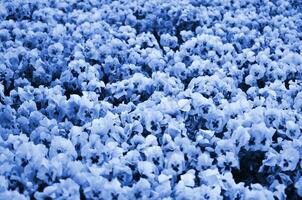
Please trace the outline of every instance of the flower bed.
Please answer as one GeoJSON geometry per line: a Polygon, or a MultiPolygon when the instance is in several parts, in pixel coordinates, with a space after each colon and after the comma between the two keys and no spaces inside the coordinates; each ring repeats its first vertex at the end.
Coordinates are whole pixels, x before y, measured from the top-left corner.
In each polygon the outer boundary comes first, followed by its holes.
{"type": "Polygon", "coordinates": [[[227,0],[148,0],[116,0],[9,0],[0,2],[0,199],[60,199],[64,200],[89,199],[202,199],[298,199],[302,198],[302,37],[302,4],[297,0],[256,1],[252,0],[237,1],[227,0]]]}

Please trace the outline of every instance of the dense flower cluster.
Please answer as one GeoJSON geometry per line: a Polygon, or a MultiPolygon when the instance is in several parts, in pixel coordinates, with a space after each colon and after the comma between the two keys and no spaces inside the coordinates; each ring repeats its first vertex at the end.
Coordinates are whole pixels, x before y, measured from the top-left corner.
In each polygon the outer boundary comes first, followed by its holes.
{"type": "Polygon", "coordinates": [[[302,199],[302,3],[298,0],[135,0],[7,0],[0,3],[0,199],[51,199],[66,200],[89,199],[173,199],[187,200],[257,199],[302,199]]]}

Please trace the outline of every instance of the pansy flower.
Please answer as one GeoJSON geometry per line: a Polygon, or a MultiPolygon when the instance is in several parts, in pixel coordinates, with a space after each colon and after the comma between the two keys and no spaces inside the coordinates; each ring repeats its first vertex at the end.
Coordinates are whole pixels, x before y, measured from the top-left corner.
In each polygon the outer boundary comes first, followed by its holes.
{"type": "Polygon", "coordinates": [[[50,198],[61,199],[65,199],[69,200],[74,199],[80,199],[79,186],[79,185],[75,183],[72,179],[69,178],[65,180],[60,180],[60,182],[50,186],[48,186],[45,188],[44,188],[43,192],[36,192],[34,196],[38,199],[50,198]]]}
{"type": "Polygon", "coordinates": [[[182,173],[185,169],[185,161],[184,154],[181,152],[174,152],[168,157],[167,157],[165,162],[166,166],[165,168],[167,169],[169,174],[173,175],[177,175],[182,173]]]}
{"type": "Polygon", "coordinates": [[[287,171],[291,171],[295,170],[300,159],[299,154],[299,152],[294,148],[287,148],[283,150],[282,149],[281,155],[281,159],[279,163],[278,163],[280,166],[282,170],[287,171]]]}

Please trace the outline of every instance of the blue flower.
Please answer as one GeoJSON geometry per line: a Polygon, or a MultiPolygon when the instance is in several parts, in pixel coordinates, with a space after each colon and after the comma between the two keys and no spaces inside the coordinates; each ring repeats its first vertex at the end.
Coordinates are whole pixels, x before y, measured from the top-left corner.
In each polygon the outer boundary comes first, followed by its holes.
{"type": "Polygon", "coordinates": [[[267,109],[264,114],[265,119],[264,120],[268,128],[269,127],[273,127],[277,128],[279,127],[280,119],[280,114],[278,110],[274,109],[267,109]]]}
{"type": "Polygon", "coordinates": [[[177,47],[178,45],[178,41],[177,37],[169,35],[170,34],[162,34],[160,40],[160,44],[165,47],[168,47],[173,49],[177,47]]]}
{"type": "Polygon", "coordinates": [[[132,165],[132,166],[134,165],[141,159],[140,154],[137,150],[129,150],[131,151],[127,152],[123,158],[123,163],[127,165],[132,165]]]}
{"type": "Polygon", "coordinates": [[[80,102],[80,106],[79,108],[78,115],[79,119],[86,123],[87,122],[89,122],[98,117],[99,108],[98,105],[94,105],[94,103],[88,99],[84,98],[82,98],[80,102]]]}
{"type": "Polygon", "coordinates": [[[236,160],[235,154],[232,152],[226,152],[225,154],[227,155],[220,155],[217,159],[217,165],[218,167],[227,171],[231,169],[232,168],[239,168],[239,162],[237,158],[236,160]]]}
{"type": "Polygon", "coordinates": [[[145,126],[147,131],[152,132],[160,132],[160,124],[159,124],[163,119],[163,114],[161,112],[157,111],[150,111],[152,110],[148,111],[144,117],[145,126]]]}
{"type": "Polygon", "coordinates": [[[155,179],[156,173],[156,168],[155,164],[152,163],[154,162],[146,161],[140,161],[139,163],[138,161],[137,168],[138,166],[138,171],[141,175],[142,176],[146,177],[149,180],[153,181],[154,177],[155,179]]]}
{"type": "Polygon", "coordinates": [[[103,118],[95,119],[92,122],[90,130],[91,130],[91,133],[96,134],[98,134],[102,136],[102,137],[106,136],[106,135],[113,126],[113,115],[109,113],[103,118]]]}
{"type": "Polygon", "coordinates": [[[212,130],[218,133],[222,131],[226,122],[225,118],[224,113],[218,110],[214,111],[213,111],[207,119],[207,124],[206,124],[208,129],[211,130],[212,130]]]}
{"type": "Polygon", "coordinates": [[[248,131],[248,129],[241,126],[237,128],[236,128],[232,134],[232,136],[231,136],[233,141],[233,145],[234,144],[239,148],[240,148],[248,144],[251,137],[248,131]]]}
{"type": "Polygon", "coordinates": [[[192,100],[192,104],[195,109],[197,113],[198,114],[199,114],[203,117],[207,118],[210,114],[211,112],[212,114],[214,109],[214,105],[212,101],[212,100],[206,98],[202,95],[199,93],[192,93],[191,96],[192,100]]]}
{"type": "Polygon", "coordinates": [[[89,176],[87,179],[88,185],[84,187],[83,192],[86,198],[90,199],[97,200],[103,197],[104,190],[103,192],[102,186],[104,185],[105,179],[101,177],[97,177],[89,176]]]}
{"type": "Polygon", "coordinates": [[[250,130],[249,131],[251,137],[250,140],[250,144],[252,144],[251,148],[260,150],[261,149],[267,149],[270,145],[271,144],[273,135],[275,131],[273,128],[267,128],[264,122],[256,124],[253,124],[250,130]]]}
{"type": "Polygon", "coordinates": [[[295,139],[299,138],[301,136],[301,132],[299,128],[299,125],[296,123],[292,121],[287,121],[286,124],[286,136],[291,137],[289,138],[295,139]]]}
{"type": "Polygon", "coordinates": [[[104,194],[103,198],[108,199],[113,198],[111,199],[122,198],[124,197],[122,196],[127,194],[124,194],[123,190],[122,190],[120,182],[116,179],[114,179],[111,181],[105,182],[104,187],[103,185],[104,189],[104,194]]]}
{"type": "Polygon", "coordinates": [[[157,167],[160,169],[163,167],[164,161],[164,156],[162,151],[160,147],[158,146],[152,146],[147,148],[146,148],[144,152],[144,153],[146,156],[147,161],[151,162],[157,167]]]}
{"type": "Polygon", "coordinates": [[[49,154],[50,158],[52,158],[56,156],[61,153],[66,154],[70,159],[74,159],[77,157],[77,153],[73,145],[70,140],[68,140],[60,136],[55,136],[51,141],[50,149],[49,150],[49,154]]]}
{"type": "Polygon", "coordinates": [[[173,152],[167,159],[165,164],[166,164],[165,168],[167,169],[169,174],[173,175],[177,175],[182,173],[185,169],[185,163],[184,154],[181,152],[173,152]]]}
{"type": "Polygon", "coordinates": [[[113,175],[114,173],[114,177],[116,177],[118,179],[122,186],[129,186],[133,181],[133,177],[132,172],[130,167],[124,166],[119,166],[121,167],[116,167],[112,170],[114,170],[113,175]]]}
{"type": "Polygon", "coordinates": [[[69,178],[65,180],[60,180],[60,182],[44,188],[43,192],[36,192],[34,196],[35,196],[36,199],[43,199],[47,198],[62,199],[70,200],[75,199],[75,200],[80,199],[79,185],[75,183],[72,179],[69,178]]]}
{"type": "Polygon", "coordinates": [[[131,197],[135,199],[141,199],[150,198],[151,196],[151,185],[148,180],[147,180],[143,178],[142,178],[133,186],[133,190],[131,196],[131,197]]]}
{"type": "Polygon", "coordinates": [[[300,157],[300,155],[298,151],[294,148],[285,148],[281,153],[281,159],[279,163],[278,163],[283,171],[291,171],[295,170],[299,161],[300,157]]]}

